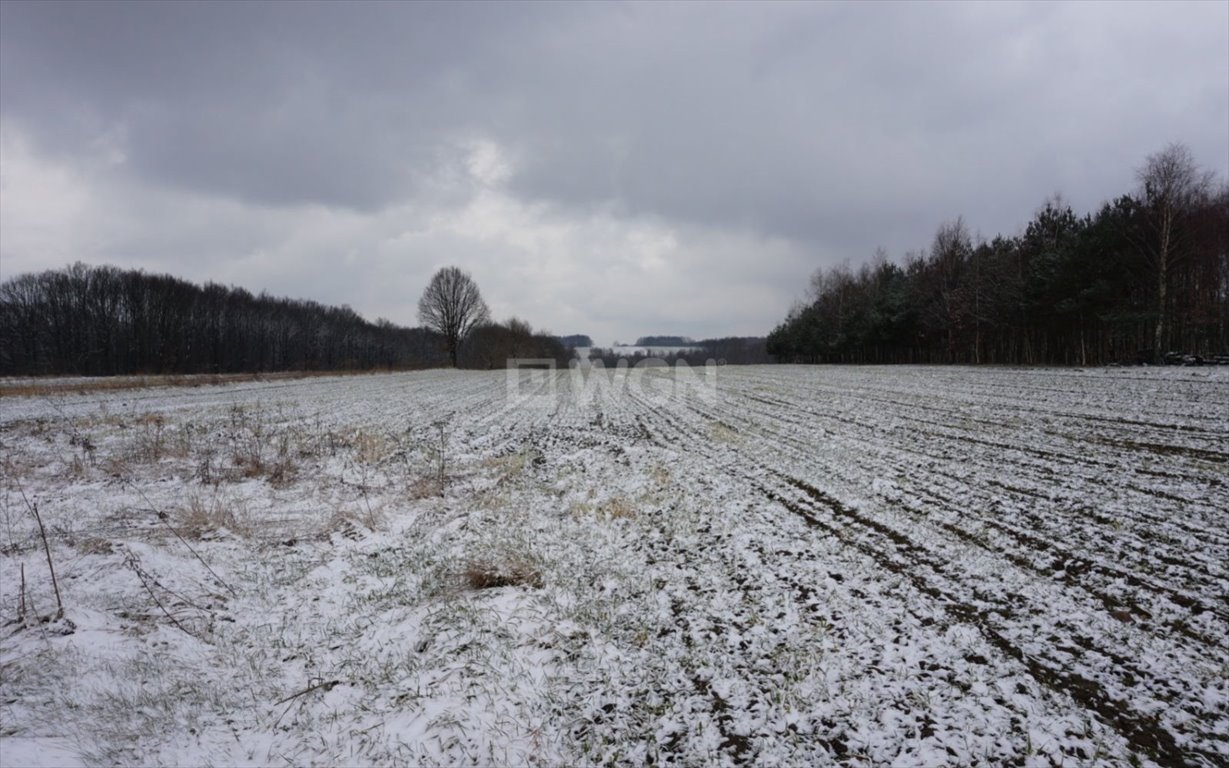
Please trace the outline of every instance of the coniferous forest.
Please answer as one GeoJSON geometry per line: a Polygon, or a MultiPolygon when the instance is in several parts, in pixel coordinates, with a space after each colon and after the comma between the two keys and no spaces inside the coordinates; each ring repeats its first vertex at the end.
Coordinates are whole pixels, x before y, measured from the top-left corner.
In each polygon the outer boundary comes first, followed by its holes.
{"type": "Polygon", "coordinates": [[[984,240],[973,236],[961,218],[940,225],[928,250],[908,253],[901,264],[892,262],[882,250],[856,270],[846,265],[815,272],[806,301],[795,306],[769,336],[768,351],[780,362],[883,363],[968,363],[1086,365],[1173,361],[1178,354],[1211,358],[1229,354],[1229,187],[1198,167],[1185,146],[1173,145],[1153,156],[1138,171],[1139,189],[1105,203],[1094,213],[1079,214],[1059,198],[1045,201],[1021,234],[984,240]]]}

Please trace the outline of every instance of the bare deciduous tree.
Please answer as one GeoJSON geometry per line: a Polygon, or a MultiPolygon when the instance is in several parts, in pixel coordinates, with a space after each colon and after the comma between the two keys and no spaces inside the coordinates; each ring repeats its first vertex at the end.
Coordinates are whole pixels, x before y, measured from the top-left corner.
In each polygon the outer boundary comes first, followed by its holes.
{"type": "Polygon", "coordinates": [[[1187,255],[1187,220],[1196,207],[1208,197],[1213,178],[1211,172],[1201,172],[1188,148],[1176,142],[1160,152],[1148,157],[1146,164],[1136,172],[1142,187],[1142,197],[1148,229],[1145,252],[1153,263],[1157,279],[1157,321],[1154,334],[1153,353],[1156,363],[1162,362],[1166,343],[1170,272],[1177,262],[1187,255]]]}
{"type": "Polygon", "coordinates": [[[435,274],[419,301],[418,314],[421,322],[444,336],[448,350],[450,364],[456,368],[459,346],[474,328],[489,321],[489,312],[476,284],[469,274],[456,267],[444,267],[435,274]]]}

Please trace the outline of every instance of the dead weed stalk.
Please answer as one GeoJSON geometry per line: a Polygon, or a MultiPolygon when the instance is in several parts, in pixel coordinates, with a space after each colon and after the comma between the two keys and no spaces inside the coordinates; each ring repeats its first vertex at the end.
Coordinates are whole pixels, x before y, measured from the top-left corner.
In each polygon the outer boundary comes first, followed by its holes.
{"type": "Polygon", "coordinates": [[[237,597],[237,592],[218,575],[197,551],[170,523],[166,513],[157,508],[143,491],[137,486],[129,481],[125,482],[136,491],[146,503],[159,521],[177,538],[206,569],[214,578],[218,584],[237,597]]]}
{"type": "MultiPolygon", "coordinates": [[[[49,544],[44,525],[36,504],[32,503],[24,493],[24,489],[19,482],[17,487],[25,505],[36,521],[48,565],[51,580],[56,600],[57,610],[53,620],[61,620],[64,616],[64,608],[49,544]]],[[[24,565],[22,571],[22,584],[23,592],[22,599],[23,607],[25,602],[25,592],[24,565]]]]}

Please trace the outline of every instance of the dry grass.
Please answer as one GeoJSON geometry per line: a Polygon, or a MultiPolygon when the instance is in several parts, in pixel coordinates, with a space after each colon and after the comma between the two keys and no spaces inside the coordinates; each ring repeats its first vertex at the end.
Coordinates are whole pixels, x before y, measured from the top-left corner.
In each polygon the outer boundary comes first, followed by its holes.
{"type": "Polygon", "coordinates": [[[629,501],[621,497],[615,497],[599,505],[598,510],[599,514],[609,519],[633,519],[636,515],[636,511],[629,501]]]}
{"type": "Polygon", "coordinates": [[[354,435],[351,442],[355,452],[355,458],[360,462],[371,465],[377,465],[390,454],[391,448],[389,440],[382,435],[361,430],[354,435]]]}
{"type": "Polygon", "coordinates": [[[430,498],[443,496],[447,483],[434,474],[425,474],[410,480],[407,486],[407,500],[417,501],[430,498]]]}
{"type": "Polygon", "coordinates": [[[177,531],[186,538],[197,540],[210,538],[223,530],[242,536],[251,536],[252,529],[246,509],[239,503],[216,496],[207,499],[193,493],[185,505],[176,515],[177,531]]]}
{"type": "Polygon", "coordinates": [[[461,574],[464,583],[470,588],[476,590],[491,589],[510,586],[524,586],[539,588],[543,586],[541,570],[527,560],[513,559],[497,562],[486,560],[475,560],[467,564],[461,574]]]}
{"type": "MultiPolygon", "coordinates": [[[[296,460],[304,452],[292,450],[292,435],[286,432],[278,435],[271,432],[258,420],[250,422],[240,409],[231,415],[237,431],[232,437],[232,454],[230,460],[234,470],[229,475],[229,479],[253,479],[264,478],[275,487],[288,487],[299,475],[300,467],[296,460]]],[[[212,456],[202,456],[203,462],[197,471],[198,478],[208,476],[213,468],[204,464],[204,460],[212,464],[212,456]]]]}
{"type": "MultiPolygon", "coordinates": [[[[289,487],[303,476],[302,463],[319,453],[306,430],[292,428],[272,429],[262,421],[262,414],[249,414],[241,405],[232,409],[229,430],[223,430],[224,440],[219,440],[212,427],[190,421],[180,423],[158,411],[122,415],[110,414],[52,423],[37,419],[21,423],[21,434],[42,437],[49,443],[58,443],[66,433],[69,452],[61,453],[65,476],[74,479],[88,478],[100,473],[113,478],[130,478],[142,468],[171,462],[176,469],[189,468],[192,477],[205,486],[248,479],[264,479],[277,488],[289,487]],[[98,433],[92,428],[111,427],[98,433]]],[[[39,466],[10,454],[0,455],[4,476],[23,477],[39,466]]],[[[372,460],[387,447],[377,438],[360,441],[359,455],[372,460]]]]}
{"type": "Polygon", "coordinates": [[[103,472],[110,477],[116,479],[129,478],[132,474],[132,465],[124,455],[112,455],[103,459],[99,464],[103,472]]]}
{"type": "Polygon", "coordinates": [[[530,451],[522,451],[516,453],[484,459],[480,464],[484,469],[493,470],[498,476],[497,483],[503,483],[521,473],[530,459],[530,451]]]}
{"type": "Polygon", "coordinates": [[[130,447],[129,458],[133,461],[139,463],[157,463],[169,454],[169,442],[166,427],[166,419],[161,413],[146,413],[137,417],[135,421],[139,429],[130,447]]]}
{"type": "Polygon", "coordinates": [[[152,375],[105,377],[65,380],[59,377],[35,378],[25,378],[10,382],[0,381],[0,397],[37,397],[61,394],[82,394],[164,387],[190,387],[215,386],[236,383],[289,380],[307,378],[393,373],[394,369],[375,369],[367,371],[298,371],[254,373],[152,375]]]}
{"type": "Polygon", "coordinates": [[[246,452],[235,455],[232,460],[238,478],[247,479],[258,479],[263,478],[276,488],[285,488],[292,484],[299,474],[299,467],[291,456],[284,456],[271,460],[265,460],[260,453],[252,452],[246,452]]]}
{"type": "Polygon", "coordinates": [[[588,502],[573,503],[569,509],[573,516],[579,517],[591,515],[603,520],[634,519],[637,514],[635,506],[626,498],[617,496],[598,503],[588,502]]]}
{"type": "MultiPolygon", "coordinates": [[[[40,466],[39,462],[27,456],[15,456],[7,450],[0,458],[0,477],[8,481],[25,479],[32,471],[40,466]]],[[[10,484],[6,481],[5,488],[10,484]]]]}
{"type": "Polygon", "coordinates": [[[266,479],[271,485],[277,488],[285,488],[292,484],[299,474],[299,468],[291,456],[283,456],[267,466],[266,479]]]}
{"type": "Polygon", "coordinates": [[[79,553],[87,555],[107,555],[113,553],[114,547],[111,541],[103,538],[92,537],[84,540],[77,546],[79,553]]]}
{"type": "Polygon", "coordinates": [[[326,539],[333,534],[339,534],[346,538],[359,539],[364,535],[364,530],[372,532],[379,530],[383,527],[385,520],[385,515],[382,507],[366,507],[352,510],[336,509],[325,524],[319,535],[321,539],[326,539]]]}
{"type": "Polygon", "coordinates": [[[80,480],[88,477],[88,468],[86,459],[79,454],[75,453],[68,459],[65,473],[66,477],[75,480],[80,480]]]}
{"type": "Polygon", "coordinates": [[[709,430],[711,438],[715,441],[723,443],[732,443],[740,441],[740,435],[736,430],[725,424],[717,421],[712,421],[709,425],[709,430]]]}
{"type": "MultiPolygon", "coordinates": [[[[79,430],[90,430],[105,427],[123,429],[128,428],[130,418],[120,413],[100,413],[76,417],[72,421],[72,426],[79,430]]],[[[0,393],[4,388],[0,386],[0,393]]]]}

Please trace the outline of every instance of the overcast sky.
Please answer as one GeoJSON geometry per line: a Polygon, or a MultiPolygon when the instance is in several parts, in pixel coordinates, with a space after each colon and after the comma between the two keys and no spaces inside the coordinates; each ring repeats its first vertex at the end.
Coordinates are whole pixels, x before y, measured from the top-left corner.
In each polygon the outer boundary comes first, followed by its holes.
{"type": "Polygon", "coordinates": [[[1134,187],[1134,169],[1173,140],[1185,142],[1203,166],[1229,177],[1229,3],[653,3],[430,4],[422,3],[24,3],[0,1],[0,278],[80,261],[145,269],[352,307],[366,316],[416,325],[416,299],[437,267],[455,264],[473,274],[497,319],[515,315],[558,333],[589,333],[601,344],[646,334],[763,335],[779,321],[818,265],[865,261],[882,245],[894,259],[927,246],[938,224],[962,215],[975,232],[1016,234],[1046,197],[1059,191],[1081,212],[1134,187]]]}

